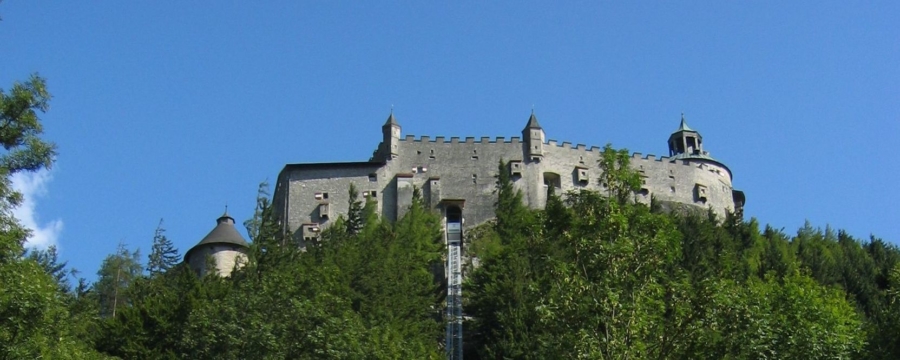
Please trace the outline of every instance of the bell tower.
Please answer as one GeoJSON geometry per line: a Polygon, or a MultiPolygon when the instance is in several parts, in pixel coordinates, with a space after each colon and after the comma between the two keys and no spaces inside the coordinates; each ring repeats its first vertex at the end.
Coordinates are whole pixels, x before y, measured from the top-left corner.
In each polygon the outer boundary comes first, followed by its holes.
{"type": "Polygon", "coordinates": [[[702,136],[696,131],[690,128],[686,123],[684,115],[682,112],[681,122],[679,128],[670,135],[668,142],[669,152],[669,156],[675,156],[683,154],[690,156],[691,155],[705,155],[702,146],[702,136]]]}

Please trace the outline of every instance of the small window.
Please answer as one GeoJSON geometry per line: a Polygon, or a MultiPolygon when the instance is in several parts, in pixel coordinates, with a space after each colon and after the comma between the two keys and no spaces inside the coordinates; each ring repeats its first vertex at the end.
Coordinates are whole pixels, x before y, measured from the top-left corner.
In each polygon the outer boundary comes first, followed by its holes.
{"type": "Polygon", "coordinates": [[[368,180],[371,182],[376,182],[377,180],[377,175],[374,173],[370,173],[368,176],[368,180]]]}
{"type": "Polygon", "coordinates": [[[704,204],[706,204],[708,197],[707,187],[704,185],[697,183],[699,184],[695,184],[695,201],[700,202],[704,204]]]}
{"type": "Polygon", "coordinates": [[[521,176],[522,174],[522,165],[521,161],[510,161],[509,163],[510,171],[510,175],[513,176],[521,176]]]}
{"type": "Polygon", "coordinates": [[[473,183],[477,184],[477,174],[472,174],[472,179],[473,183]]]}
{"type": "Polygon", "coordinates": [[[561,179],[559,175],[559,174],[554,173],[550,172],[546,172],[544,173],[543,174],[543,179],[544,185],[549,186],[547,187],[552,186],[556,188],[556,189],[560,189],[561,187],[561,179]]]}
{"type": "Polygon", "coordinates": [[[588,170],[584,168],[576,168],[576,182],[582,185],[587,185],[589,182],[589,177],[588,170]]]}
{"type": "Polygon", "coordinates": [[[475,156],[471,156],[471,159],[474,160],[478,160],[479,157],[477,155],[475,156]]]}

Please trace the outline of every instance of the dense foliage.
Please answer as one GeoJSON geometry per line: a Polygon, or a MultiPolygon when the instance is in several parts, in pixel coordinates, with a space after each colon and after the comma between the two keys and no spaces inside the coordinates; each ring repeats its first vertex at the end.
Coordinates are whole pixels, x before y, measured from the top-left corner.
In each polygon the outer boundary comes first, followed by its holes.
{"type": "MultiPolygon", "coordinates": [[[[878,238],[856,239],[844,232],[805,225],[793,235],[732,215],[719,219],[714,213],[666,212],[632,201],[641,177],[629,167],[627,152],[606,147],[598,166],[604,173],[605,192],[549,193],[545,210],[527,209],[503,162],[497,165],[496,220],[467,231],[465,247],[469,260],[464,291],[466,357],[472,359],[626,359],[684,359],[707,358],[750,359],[900,358],[900,249],[878,238]]],[[[303,250],[276,222],[265,184],[260,185],[255,215],[245,223],[252,242],[247,261],[226,278],[211,275],[200,278],[185,265],[160,224],[153,235],[150,255],[145,266],[139,251],[122,245],[102,262],[95,282],[69,283],[70,273],[53,248],[42,251],[23,249],[29,233],[9,213],[22,197],[10,189],[10,176],[21,171],[34,171],[53,164],[54,146],[41,140],[37,113],[46,109],[49,98],[42,79],[35,76],[0,96],[0,208],[0,359],[97,359],[414,359],[442,358],[445,253],[439,216],[427,209],[417,190],[404,216],[393,224],[378,217],[375,203],[350,189],[349,215],[338,219],[303,250]]]]}

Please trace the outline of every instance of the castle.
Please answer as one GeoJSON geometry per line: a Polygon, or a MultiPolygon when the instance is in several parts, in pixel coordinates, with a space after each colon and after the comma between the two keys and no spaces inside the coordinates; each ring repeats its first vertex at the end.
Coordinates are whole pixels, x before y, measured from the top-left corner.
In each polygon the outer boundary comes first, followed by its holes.
{"type": "MultiPolygon", "coordinates": [[[[549,140],[533,112],[522,131],[522,137],[502,138],[458,138],[401,136],[401,127],[392,113],[382,127],[382,140],[369,161],[349,162],[287,164],[279,174],[273,199],[274,210],[286,232],[302,246],[317,237],[319,232],[348,211],[348,189],[352,183],[363,197],[375,200],[378,214],[392,222],[402,217],[412,201],[414,188],[419,188],[427,206],[440,213],[448,229],[448,241],[466,229],[494,218],[495,178],[500,160],[506,161],[515,187],[523,193],[525,203],[531,208],[544,208],[549,187],[554,187],[557,194],[580,189],[604,191],[598,164],[601,148],[549,140]]],[[[741,210],[745,201],[744,193],[733,188],[731,170],[704,150],[700,133],[688,127],[682,114],[680,126],[668,138],[668,157],[632,155],[631,164],[643,177],[643,186],[634,195],[636,202],[649,203],[652,195],[660,203],[709,209],[720,215],[741,210]]]]}

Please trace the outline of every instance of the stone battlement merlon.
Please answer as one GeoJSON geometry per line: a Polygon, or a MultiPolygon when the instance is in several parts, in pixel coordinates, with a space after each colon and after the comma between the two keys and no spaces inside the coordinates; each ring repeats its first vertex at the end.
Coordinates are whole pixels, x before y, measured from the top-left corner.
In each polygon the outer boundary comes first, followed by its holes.
{"type": "MultiPolygon", "coordinates": [[[[511,144],[517,144],[521,143],[521,137],[515,136],[511,137],[499,136],[492,138],[483,136],[478,138],[478,141],[474,140],[477,138],[469,136],[464,138],[464,142],[471,144],[477,143],[484,144],[502,143],[511,144]]],[[[403,142],[430,143],[441,144],[448,143],[445,136],[437,136],[432,139],[430,135],[424,135],[418,136],[410,134],[399,140],[403,142]]],[[[449,144],[456,144],[460,143],[460,137],[450,137],[449,144]]],[[[579,146],[584,147],[584,144],[579,146]]]]}

